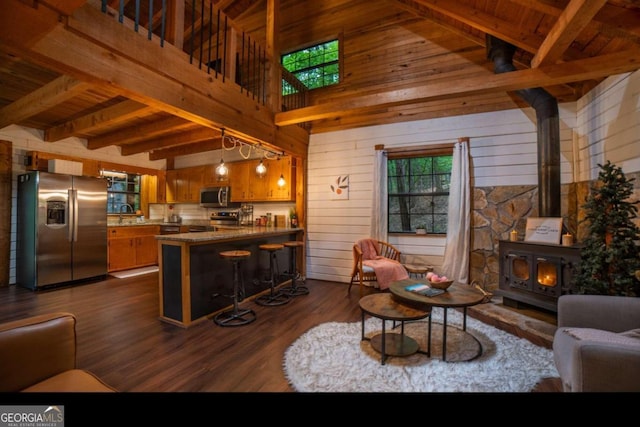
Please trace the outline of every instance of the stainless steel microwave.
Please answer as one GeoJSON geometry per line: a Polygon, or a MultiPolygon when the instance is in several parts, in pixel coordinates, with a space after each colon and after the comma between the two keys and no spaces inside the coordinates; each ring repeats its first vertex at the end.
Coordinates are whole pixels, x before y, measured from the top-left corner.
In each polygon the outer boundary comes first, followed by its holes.
{"type": "Polygon", "coordinates": [[[222,186],[220,187],[211,187],[201,188],[200,193],[200,207],[212,208],[227,207],[230,205],[230,186],[222,186]]]}

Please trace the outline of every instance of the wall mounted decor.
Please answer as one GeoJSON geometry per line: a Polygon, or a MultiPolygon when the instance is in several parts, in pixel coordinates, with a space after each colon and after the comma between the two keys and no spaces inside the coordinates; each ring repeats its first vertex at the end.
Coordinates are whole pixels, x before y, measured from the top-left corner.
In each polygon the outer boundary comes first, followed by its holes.
{"type": "Polygon", "coordinates": [[[341,175],[335,179],[331,179],[330,185],[331,195],[332,200],[349,200],[349,175],[341,175]]]}

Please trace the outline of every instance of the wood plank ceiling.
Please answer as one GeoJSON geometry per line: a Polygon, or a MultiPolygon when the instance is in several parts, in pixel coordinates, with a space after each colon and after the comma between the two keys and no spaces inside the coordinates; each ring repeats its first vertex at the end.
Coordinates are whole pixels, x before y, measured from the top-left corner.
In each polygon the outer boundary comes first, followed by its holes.
{"type": "MultiPolygon", "coordinates": [[[[240,29],[263,46],[275,43],[279,54],[338,37],[341,44],[341,84],[309,92],[308,106],[266,114],[249,111],[253,106],[233,95],[221,94],[221,112],[212,118],[187,112],[156,95],[133,89],[123,90],[114,77],[107,85],[85,77],[86,71],[74,63],[52,66],[30,50],[37,40],[20,40],[18,48],[14,34],[29,20],[35,29],[46,9],[57,15],[75,14],[79,7],[100,7],[98,0],[56,0],[28,2],[5,0],[0,9],[0,81],[0,127],[17,124],[42,130],[46,141],[55,142],[73,136],[86,139],[89,150],[116,145],[124,156],[148,151],[150,159],[162,159],[220,148],[220,126],[244,135],[243,126],[270,121],[256,132],[257,140],[303,157],[309,133],[294,125],[302,124],[312,133],[389,123],[507,109],[525,105],[512,91],[532,87],[543,87],[561,102],[577,100],[607,76],[640,69],[640,2],[636,0],[464,0],[450,1],[426,0],[218,0],[213,2],[240,29]],[[488,34],[517,46],[514,64],[519,71],[496,75],[486,52],[485,41],[488,34]],[[225,111],[236,109],[246,118],[227,123],[217,117],[233,117],[225,111]],[[277,137],[280,129],[301,129],[287,137],[277,137]],[[269,23],[275,21],[277,30],[273,38],[267,30],[269,23]]],[[[191,26],[191,13],[206,10],[198,0],[184,2],[183,51],[199,30],[191,26]]],[[[123,1],[126,14],[135,9],[135,0],[123,1]]],[[[56,31],[42,30],[36,37],[53,37],[56,31]]],[[[109,6],[118,9],[120,0],[109,0],[109,6]]],[[[155,33],[161,24],[157,15],[153,25],[155,33]]],[[[142,10],[148,7],[148,1],[142,1],[142,10]]],[[[154,0],[158,11],[161,2],[154,0]]]]}

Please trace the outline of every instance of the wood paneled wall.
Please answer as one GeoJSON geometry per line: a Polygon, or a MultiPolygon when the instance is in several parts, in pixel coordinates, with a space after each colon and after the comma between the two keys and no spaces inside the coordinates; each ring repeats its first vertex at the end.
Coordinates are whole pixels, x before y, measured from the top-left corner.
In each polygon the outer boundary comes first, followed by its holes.
{"type": "MultiPolygon", "coordinates": [[[[523,185],[537,185],[537,140],[535,111],[530,108],[497,112],[363,128],[312,135],[309,149],[307,239],[308,237],[307,276],[316,279],[349,282],[352,264],[351,247],[356,240],[369,236],[372,206],[374,146],[382,143],[386,148],[437,144],[456,141],[459,136],[470,137],[471,173],[472,187],[523,185]],[[349,174],[349,200],[331,200],[329,185],[331,179],[349,174]]],[[[640,72],[618,78],[610,78],[598,87],[588,99],[580,103],[579,112],[577,103],[560,104],[561,180],[563,184],[575,182],[574,175],[582,180],[593,179],[593,165],[602,156],[613,159],[628,172],[640,171],[640,134],[638,120],[632,119],[640,114],[637,101],[640,72]],[[580,162],[575,162],[578,151],[582,157],[580,162]],[[574,171],[574,164],[581,168],[574,171]]],[[[405,254],[423,256],[437,268],[442,264],[445,240],[444,236],[391,235],[389,240],[405,254]]]]}

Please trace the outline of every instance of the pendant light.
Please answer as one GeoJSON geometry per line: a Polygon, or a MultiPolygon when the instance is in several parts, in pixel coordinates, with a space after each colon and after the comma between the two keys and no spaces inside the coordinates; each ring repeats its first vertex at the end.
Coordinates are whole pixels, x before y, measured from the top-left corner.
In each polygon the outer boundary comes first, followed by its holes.
{"type": "MultiPolygon", "coordinates": [[[[216,167],[215,174],[216,172],[216,177],[218,181],[222,181],[227,179],[228,171],[228,169],[225,164],[221,153],[221,157],[220,164],[216,167]]],[[[221,131],[222,146],[224,146],[224,128],[222,128],[221,131]]]]}
{"type": "Polygon", "coordinates": [[[286,182],[282,173],[279,179],[278,178],[277,185],[280,187],[284,187],[286,184],[286,182]]]}
{"type": "Polygon", "coordinates": [[[256,167],[256,173],[257,177],[262,178],[266,175],[267,169],[263,162],[262,158],[259,163],[256,167]]]}

